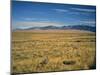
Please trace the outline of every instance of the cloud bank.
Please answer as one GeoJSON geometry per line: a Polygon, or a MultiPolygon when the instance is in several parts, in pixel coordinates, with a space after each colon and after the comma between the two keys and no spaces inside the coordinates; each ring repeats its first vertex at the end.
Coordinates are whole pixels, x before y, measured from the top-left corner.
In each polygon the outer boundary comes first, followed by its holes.
{"type": "Polygon", "coordinates": [[[51,22],[44,22],[46,21],[42,22],[27,22],[23,21],[25,22],[19,22],[13,23],[11,23],[15,25],[11,25],[14,27],[12,28],[27,28],[34,27],[38,27],[51,26],[62,26],[62,24],[61,23],[51,22]]]}

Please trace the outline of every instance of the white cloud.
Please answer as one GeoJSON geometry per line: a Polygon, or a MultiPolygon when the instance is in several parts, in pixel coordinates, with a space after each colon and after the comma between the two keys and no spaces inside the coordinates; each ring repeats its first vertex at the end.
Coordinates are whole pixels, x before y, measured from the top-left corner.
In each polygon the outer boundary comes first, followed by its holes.
{"type": "Polygon", "coordinates": [[[24,20],[29,21],[36,20],[36,18],[30,18],[26,17],[28,18],[23,18],[24,20]]]}
{"type": "Polygon", "coordinates": [[[86,24],[92,26],[96,25],[96,21],[94,20],[89,20],[91,21],[87,20],[83,21],[85,20],[81,21],[78,22],[81,24],[86,24]]]}
{"type": "Polygon", "coordinates": [[[44,22],[40,21],[41,22],[27,22],[23,21],[25,22],[19,22],[13,23],[12,27],[13,25],[13,29],[16,28],[26,28],[33,27],[37,27],[50,26],[62,26],[62,24],[61,23],[51,22],[42,21],[44,22]]]}
{"type": "Polygon", "coordinates": [[[71,9],[79,11],[88,12],[96,12],[96,10],[94,9],[89,9],[77,8],[71,8],[71,9]]]}
{"type": "Polygon", "coordinates": [[[53,9],[54,11],[64,13],[64,12],[68,12],[68,10],[62,9],[53,9]]]}
{"type": "Polygon", "coordinates": [[[45,18],[41,18],[29,17],[22,17],[21,19],[24,21],[49,21],[49,19],[45,18]]]}

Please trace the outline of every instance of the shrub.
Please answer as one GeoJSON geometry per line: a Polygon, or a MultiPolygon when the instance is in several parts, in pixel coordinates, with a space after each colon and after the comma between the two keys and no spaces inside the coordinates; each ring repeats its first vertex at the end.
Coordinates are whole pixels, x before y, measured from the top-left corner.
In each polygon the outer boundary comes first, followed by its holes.
{"type": "Polygon", "coordinates": [[[73,65],[77,62],[73,61],[64,60],[63,63],[65,65],[73,65]]]}

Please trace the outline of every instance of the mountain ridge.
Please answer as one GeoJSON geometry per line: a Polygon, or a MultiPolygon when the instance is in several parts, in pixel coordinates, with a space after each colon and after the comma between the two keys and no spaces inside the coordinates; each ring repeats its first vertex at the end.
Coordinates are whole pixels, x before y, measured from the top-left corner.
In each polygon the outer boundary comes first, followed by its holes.
{"type": "Polygon", "coordinates": [[[63,30],[70,29],[83,30],[94,32],[96,32],[96,27],[94,26],[82,25],[74,25],[72,26],[63,26],[59,27],[55,26],[50,26],[38,27],[32,27],[23,29],[19,28],[15,29],[18,30],[37,30],[35,29],[44,30],[54,29],[63,30]]]}

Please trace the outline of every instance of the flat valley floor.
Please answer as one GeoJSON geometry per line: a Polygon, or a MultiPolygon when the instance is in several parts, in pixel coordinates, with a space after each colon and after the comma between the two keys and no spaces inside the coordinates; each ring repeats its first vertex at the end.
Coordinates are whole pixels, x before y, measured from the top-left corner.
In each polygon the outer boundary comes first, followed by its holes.
{"type": "Polygon", "coordinates": [[[95,69],[96,63],[95,64],[96,60],[96,37],[94,32],[85,31],[77,30],[21,30],[17,31],[13,31],[12,34],[12,50],[11,55],[12,61],[11,66],[12,64],[12,73],[28,73],[45,72],[64,71],[76,70],[80,70],[95,69]]]}

